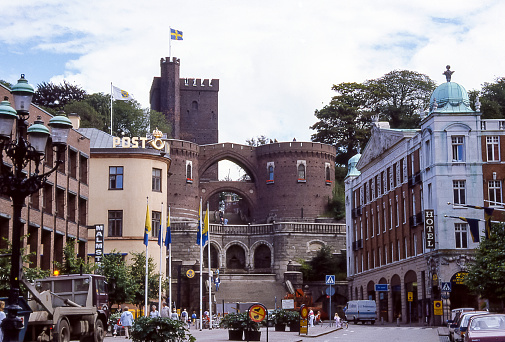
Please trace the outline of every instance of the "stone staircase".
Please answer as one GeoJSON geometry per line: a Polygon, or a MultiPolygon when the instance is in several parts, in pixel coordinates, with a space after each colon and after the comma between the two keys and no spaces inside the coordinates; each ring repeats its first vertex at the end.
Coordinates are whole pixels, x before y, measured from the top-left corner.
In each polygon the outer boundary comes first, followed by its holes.
{"type": "Polygon", "coordinates": [[[269,309],[274,309],[275,305],[275,298],[277,298],[277,308],[281,307],[281,302],[287,292],[282,282],[276,281],[274,274],[220,274],[220,281],[221,279],[220,287],[218,292],[214,292],[218,306],[224,299],[224,303],[250,302],[258,302],[264,305],[269,309]]]}

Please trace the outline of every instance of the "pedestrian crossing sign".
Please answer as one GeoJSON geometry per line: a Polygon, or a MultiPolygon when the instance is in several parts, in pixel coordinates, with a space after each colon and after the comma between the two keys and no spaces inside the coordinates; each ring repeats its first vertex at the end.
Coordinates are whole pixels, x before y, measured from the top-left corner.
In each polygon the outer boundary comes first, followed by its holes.
{"type": "Polygon", "coordinates": [[[335,285],[335,275],[326,275],[326,285],[335,285]]]}
{"type": "Polygon", "coordinates": [[[449,282],[443,282],[442,285],[442,291],[451,292],[452,288],[451,283],[449,282]]]}

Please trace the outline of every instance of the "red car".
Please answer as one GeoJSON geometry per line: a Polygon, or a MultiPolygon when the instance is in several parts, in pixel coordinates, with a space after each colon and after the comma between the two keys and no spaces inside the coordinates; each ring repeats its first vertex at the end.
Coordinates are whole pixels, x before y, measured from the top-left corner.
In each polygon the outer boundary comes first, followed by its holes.
{"type": "Polygon", "coordinates": [[[505,341],[505,314],[489,314],[487,315],[480,315],[471,317],[468,324],[467,333],[465,334],[464,341],[467,342],[489,342],[491,341],[496,342],[501,341],[499,342],[505,341]]]}

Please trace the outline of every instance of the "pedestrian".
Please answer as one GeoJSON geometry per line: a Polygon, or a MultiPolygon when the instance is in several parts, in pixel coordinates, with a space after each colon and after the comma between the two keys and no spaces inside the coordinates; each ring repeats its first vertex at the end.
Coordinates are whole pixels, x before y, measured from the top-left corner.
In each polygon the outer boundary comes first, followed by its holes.
{"type": "MultiPolygon", "coordinates": [[[[5,303],[4,301],[0,301],[0,326],[4,318],[6,318],[6,315],[4,311],[5,303]]],[[[0,329],[0,342],[4,341],[3,340],[3,329],[0,329]]]]}
{"type": "Polygon", "coordinates": [[[320,311],[318,311],[315,317],[315,325],[319,325],[317,324],[321,323],[321,315],[320,311]]]}
{"type": "Polygon", "coordinates": [[[125,306],[121,315],[120,320],[121,325],[124,327],[125,333],[125,338],[128,339],[130,338],[130,335],[129,335],[131,327],[133,324],[133,316],[128,307],[126,306],[125,306]]]}
{"type": "Polygon", "coordinates": [[[160,313],[160,317],[168,318],[169,316],[169,308],[166,302],[164,303],[163,304],[163,308],[162,308],[160,313]]]}
{"type": "Polygon", "coordinates": [[[220,278],[218,274],[214,280],[216,291],[216,292],[219,291],[220,283],[220,278]]]}
{"type": "Polygon", "coordinates": [[[335,313],[334,317],[336,328],[340,328],[341,326],[341,320],[338,314],[339,313],[335,313]]]}
{"type": "Polygon", "coordinates": [[[150,318],[153,318],[160,317],[160,315],[158,311],[156,310],[156,306],[154,305],[151,306],[150,318]]]}
{"type": "Polygon", "coordinates": [[[191,317],[192,321],[194,327],[196,324],[196,322],[197,316],[195,311],[194,310],[191,317]]]}
{"type": "Polygon", "coordinates": [[[314,326],[314,318],[315,318],[313,310],[310,310],[309,313],[309,326],[312,327],[314,326]]]}
{"type": "Polygon", "coordinates": [[[178,320],[179,318],[179,316],[175,308],[173,308],[173,311],[170,317],[173,320],[178,320]]]}
{"type": "Polygon", "coordinates": [[[182,312],[180,318],[181,316],[181,321],[185,323],[183,324],[186,326],[188,326],[188,313],[184,307],[184,310],[182,312]]]}

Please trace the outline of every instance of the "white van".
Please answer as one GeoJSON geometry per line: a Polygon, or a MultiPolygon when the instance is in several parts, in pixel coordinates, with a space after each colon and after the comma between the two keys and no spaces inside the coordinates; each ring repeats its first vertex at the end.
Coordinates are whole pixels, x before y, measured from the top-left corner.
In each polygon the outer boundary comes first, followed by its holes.
{"type": "Polygon", "coordinates": [[[354,301],[349,301],[347,304],[347,308],[345,312],[346,320],[349,321],[353,321],[355,325],[360,320],[363,324],[368,321],[372,324],[374,324],[377,317],[377,313],[376,302],[372,300],[356,300],[354,301]]]}

